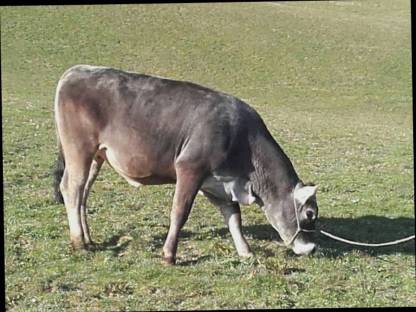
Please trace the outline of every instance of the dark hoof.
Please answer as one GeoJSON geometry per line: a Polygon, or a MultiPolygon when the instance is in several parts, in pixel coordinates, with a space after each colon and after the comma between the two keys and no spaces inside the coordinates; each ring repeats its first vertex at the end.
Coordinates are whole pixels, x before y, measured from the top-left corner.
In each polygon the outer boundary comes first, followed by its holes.
{"type": "Polygon", "coordinates": [[[162,259],[162,263],[165,265],[175,265],[176,261],[177,260],[173,257],[167,257],[163,256],[162,259]]]}
{"type": "Polygon", "coordinates": [[[96,251],[98,247],[98,245],[94,242],[92,241],[87,244],[86,245],[86,250],[91,251],[96,251]]]}

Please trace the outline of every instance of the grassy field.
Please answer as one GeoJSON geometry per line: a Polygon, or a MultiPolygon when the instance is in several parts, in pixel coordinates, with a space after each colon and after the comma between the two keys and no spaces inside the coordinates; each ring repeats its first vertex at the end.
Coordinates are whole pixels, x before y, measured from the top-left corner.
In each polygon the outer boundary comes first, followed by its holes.
{"type": "Polygon", "coordinates": [[[162,245],[169,226],[169,215],[174,185],[152,186],[134,189],[105,164],[89,198],[89,217],[93,238],[100,244],[97,252],[75,253],[70,249],[65,208],[52,200],[51,168],[56,157],[53,101],[56,84],[63,71],[75,64],[95,64],[192,81],[232,94],[246,101],[258,110],[273,135],[291,159],[301,178],[319,184],[320,227],[358,241],[383,242],[414,234],[414,200],[410,22],[410,1],[391,1],[198,4],[1,7],[1,57],[6,296],[7,309],[11,311],[87,311],[192,309],[415,306],[415,241],[398,246],[374,249],[350,247],[318,236],[319,249],[313,256],[299,257],[274,242],[276,235],[260,209],[255,206],[242,207],[244,231],[256,256],[242,261],[237,255],[219,212],[202,197],[197,197],[192,213],[182,232],[178,250],[178,265],[169,268],[161,264],[162,245]]]}

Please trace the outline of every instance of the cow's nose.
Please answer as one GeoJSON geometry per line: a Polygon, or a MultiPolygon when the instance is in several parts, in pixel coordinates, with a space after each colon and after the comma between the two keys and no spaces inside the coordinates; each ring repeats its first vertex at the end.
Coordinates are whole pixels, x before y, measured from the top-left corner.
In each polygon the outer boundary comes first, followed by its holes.
{"type": "Polygon", "coordinates": [[[314,211],[311,209],[307,209],[306,211],[306,215],[308,220],[311,221],[315,220],[316,217],[314,211]]]}

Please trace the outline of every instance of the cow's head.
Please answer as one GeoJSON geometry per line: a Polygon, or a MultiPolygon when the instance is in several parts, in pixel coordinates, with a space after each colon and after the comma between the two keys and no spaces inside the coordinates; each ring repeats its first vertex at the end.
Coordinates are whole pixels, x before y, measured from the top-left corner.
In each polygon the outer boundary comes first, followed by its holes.
{"type": "Polygon", "coordinates": [[[318,207],[316,197],[317,186],[310,184],[304,184],[300,181],[294,189],[284,194],[275,202],[264,206],[264,212],[271,225],[276,229],[286,245],[293,250],[296,254],[305,255],[312,253],[315,249],[316,245],[313,241],[313,231],[315,228],[315,222],[318,216],[318,207]]]}

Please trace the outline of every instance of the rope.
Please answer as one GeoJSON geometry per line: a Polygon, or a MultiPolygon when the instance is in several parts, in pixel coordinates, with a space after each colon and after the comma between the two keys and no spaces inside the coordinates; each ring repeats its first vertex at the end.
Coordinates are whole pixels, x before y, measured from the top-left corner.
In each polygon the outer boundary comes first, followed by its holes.
{"type": "Polygon", "coordinates": [[[319,230],[319,232],[328,237],[335,240],[343,242],[348,244],[362,246],[377,247],[393,245],[400,244],[410,240],[415,239],[415,235],[412,235],[408,237],[401,239],[393,241],[382,243],[364,243],[348,240],[334,235],[329,233],[322,230],[319,230]]]}
{"type": "MultiPolygon", "coordinates": [[[[408,236],[408,237],[393,241],[382,243],[364,243],[348,240],[344,238],[339,237],[322,230],[317,230],[322,234],[334,240],[342,242],[348,244],[360,246],[374,247],[378,247],[394,245],[400,244],[411,240],[415,239],[415,235],[408,236]]],[[[293,242],[301,232],[313,232],[316,230],[308,230],[301,228],[299,220],[298,211],[296,204],[295,197],[293,200],[295,210],[295,214],[297,225],[297,229],[295,233],[289,241],[289,243],[284,242],[285,245],[288,246],[292,244],[293,242]]],[[[267,213],[266,216],[267,218],[267,213]]]]}

